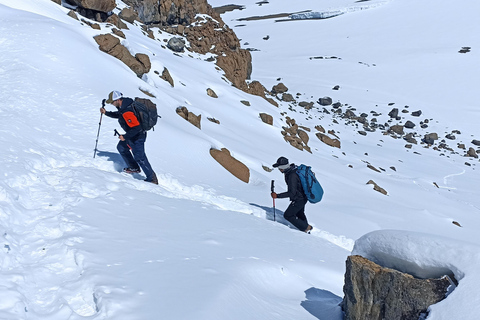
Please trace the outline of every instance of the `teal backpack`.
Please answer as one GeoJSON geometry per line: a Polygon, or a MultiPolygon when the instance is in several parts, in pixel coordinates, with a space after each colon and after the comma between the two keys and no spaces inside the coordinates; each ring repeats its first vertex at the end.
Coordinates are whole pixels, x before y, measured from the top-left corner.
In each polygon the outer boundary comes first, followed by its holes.
{"type": "Polygon", "coordinates": [[[307,198],[310,203],[317,203],[321,201],[323,196],[324,192],[322,187],[316,178],[314,173],[311,171],[311,167],[302,164],[298,166],[296,171],[299,177],[305,194],[307,198]]]}

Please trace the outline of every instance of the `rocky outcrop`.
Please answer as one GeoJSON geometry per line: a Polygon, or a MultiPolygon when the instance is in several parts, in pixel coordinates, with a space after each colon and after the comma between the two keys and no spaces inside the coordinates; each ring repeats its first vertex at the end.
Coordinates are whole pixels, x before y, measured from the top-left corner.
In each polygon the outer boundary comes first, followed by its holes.
{"type": "Polygon", "coordinates": [[[307,145],[309,140],[308,134],[305,131],[301,130],[295,120],[287,116],[286,120],[287,126],[283,126],[283,131],[281,132],[285,140],[292,146],[300,150],[305,150],[311,153],[311,148],[307,145]]]}
{"type": "Polygon", "coordinates": [[[219,163],[228,171],[233,175],[242,181],[248,184],[250,173],[248,167],[238,160],[231,156],[229,149],[223,148],[219,150],[211,148],[210,151],[211,156],[219,163]]]}
{"type": "Polygon", "coordinates": [[[135,57],[131,55],[127,48],[120,44],[120,40],[116,37],[110,34],[105,34],[93,37],[99,46],[100,50],[109,54],[115,57],[120,60],[128,66],[139,78],[145,73],[149,73],[151,66],[149,57],[145,54],[137,53],[135,57]]]}
{"type": "Polygon", "coordinates": [[[342,305],[345,315],[345,320],[418,320],[421,315],[426,312],[428,307],[444,299],[451,282],[446,277],[435,279],[417,279],[411,275],[387,268],[382,267],[367,259],[360,256],[348,256],[346,263],[345,283],[343,290],[345,295],[342,305]]]}
{"type": "Polygon", "coordinates": [[[111,11],[116,7],[116,3],[115,0],[67,0],[67,2],[69,2],[73,4],[74,5],[87,9],[107,13],[111,11]]]}
{"type": "Polygon", "coordinates": [[[187,108],[183,106],[176,108],[176,110],[177,114],[198,128],[201,129],[201,115],[198,115],[198,116],[191,112],[189,112],[187,108]]]}

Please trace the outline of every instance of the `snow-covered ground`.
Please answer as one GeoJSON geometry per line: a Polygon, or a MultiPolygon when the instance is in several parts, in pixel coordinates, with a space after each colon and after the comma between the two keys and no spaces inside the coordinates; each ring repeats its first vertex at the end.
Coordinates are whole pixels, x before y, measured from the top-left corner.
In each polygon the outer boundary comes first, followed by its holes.
{"type": "MultiPolygon", "coordinates": [[[[464,158],[456,143],[472,146],[471,139],[480,139],[476,85],[480,80],[478,26],[474,24],[480,4],[471,0],[441,3],[434,1],[298,1],[276,0],[260,5],[251,0],[236,4],[245,8],[224,13],[222,18],[238,35],[244,48],[254,48],[252,80],[259,80],[269,89],[281,80],[298,100],[315,101],[324,95],[356,108],[356,113],[378,111],[380,123],[388,122],[388,112],[394,107],[423,112],[419,119],[402,113],[402,121],[432,119],[426,129],[415,128],[421,134],[437,132],[442,139],[453,130],[462,131],[450,145],[461,154],[437,151],[420,144],[406,150],[405,141],[382,135],[380,130],[361,136],[357,128],[322,112],[318,104],[309,112],[280,101],[278,109],[261,98],[234,89],[206,56],[190,53],[176,55],[161,45],[172,35],[155,32],[156,40],[144,36],[139,26],[130,25],[123,43],[133,53],[148,53],[153,69],[141,79],[120,61],[100,51],[93,37],[112,29],[104,23],[99,31],[67,16],[68,10],[49,0],[0,0],[0,106],[2,142],[0,197],[0,319],[318,319],[339,320],[345,262],[355,245],[354,253],[422,275],[433,275],[439,270],[452,270],[460,284],[447,299],[432,307],[428,319],[476,319],[480,308],[477,304],[479,235],[478,159],[464,158]],[[93,158],[102,101],[112,89],[131,97],[146,97],[140,89],[153,93],[162,117],[154,131],[148,132],[147,154],[159,179],[159,186],[144,183],[142,175],[128,176],[120,173],[123,163],[115,148],[118,139],[112,132],[120,127],[114,119],[102,117],[97,156],[93,158]],[[326,191],[323,202],[305,208],[314,231],[310,236],[289,227],[282,215],[289,201],[277,199],[274,217],[269,181],[275,180],[277,190],[285,189],[281,172],[263,170],[284,155],[294,163],[311,165],[326,191]],[[221,167],[208,153],[211,148],[225,148],[250,168],[250,183],[242,183],[221,167]],[[286,115],[312,130],[309,144],[313,154],[293,148],[281,137],[286,115]],[[241,18],[307,11],[315,13],[343,12],[332,18],[274,22],[275,19],[245,20],[241,18]],[[335,131],[342,142],[341,150],[327,146],[314,136],[316,124],[335,131]],[[175,113],[180,105],[203,117],[201,131],[175,113]],[[173,88],[156,74],[167,67],[176,84],[173,88]],[[274,126],[263,124],[258,115],[263,112],[273,115],[274,126]],[[388,191],[388,196],[374,191],[369,179],[388,191]],[[211,87],[219,97],[215,100],[205,93],[211,87]],[[367,163],[383,170],[379,173],[367,168],[367,163]],[[469,53],[457,52],[463,47],[472,47],[469,53]],[[220,120],[220,125],[207,120],[207,116],[220,120]],[[239,101],[250,101],[249,108],[239,101]]],[[[223,0],[211,0],[213,7],[229,4],[223,0]]]]}

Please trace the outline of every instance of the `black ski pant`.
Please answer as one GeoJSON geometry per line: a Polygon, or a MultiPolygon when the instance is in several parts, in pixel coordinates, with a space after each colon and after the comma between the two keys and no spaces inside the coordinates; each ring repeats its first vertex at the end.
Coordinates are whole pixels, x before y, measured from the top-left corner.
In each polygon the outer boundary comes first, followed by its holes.
{"type": "Polygon", "coordinates": [[[307,202],[307,198],[303,200],[292,201],[284,213],[284,218],[301,231],[305,231],[309,225],[307,219],[305,215],[305,206],[307,202]]]}

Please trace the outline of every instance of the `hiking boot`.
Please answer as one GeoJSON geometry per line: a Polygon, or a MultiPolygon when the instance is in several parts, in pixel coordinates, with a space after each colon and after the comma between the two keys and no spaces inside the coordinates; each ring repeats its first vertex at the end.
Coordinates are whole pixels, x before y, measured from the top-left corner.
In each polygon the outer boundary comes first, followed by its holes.
{"type": "Polygon", "coordinates": [[[124,172],[130,174],[136,173],[140,173],[141,171],[141,169],[139,168],[136,169],[127,167],[128,168],[124,168],[123,171],[124,172]]]}
{"type": "Polygon", "coordinates": [[[148,181],[146,178],[144,181],[153,183],[154,184],[158,185],[158,180],[155,173],[154,174],[151,181],[148,181]]]}
{"type": "Polygon", "coordinates": [[[305,231],[306,233],[310,234],[310,233],[313,228],[311,225],[308,225],[308,226],[305,231]]]}

